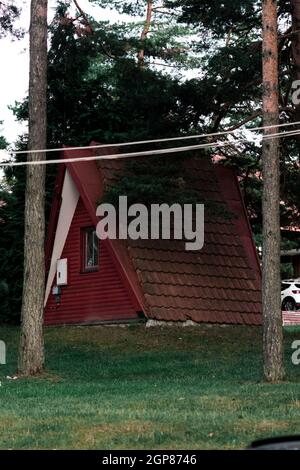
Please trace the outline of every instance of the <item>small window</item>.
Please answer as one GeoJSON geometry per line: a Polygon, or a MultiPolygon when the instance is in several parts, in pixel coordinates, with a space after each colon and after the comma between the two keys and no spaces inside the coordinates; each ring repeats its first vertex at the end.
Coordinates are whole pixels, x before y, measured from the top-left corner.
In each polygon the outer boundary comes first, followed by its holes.
{"type": "Polygon", "coordinates": [[[281,291],[288,289],[291,285],[292,284],[286,283],[282,283],[281,286],[281,291]]]}
{"type": "Polygon", "coordinates": [[[96,232],[95,228],[87,228],[82,231],[82,270],[85,272],[94,271],[98,270],[99,264],[99,241],[96,232]]]}

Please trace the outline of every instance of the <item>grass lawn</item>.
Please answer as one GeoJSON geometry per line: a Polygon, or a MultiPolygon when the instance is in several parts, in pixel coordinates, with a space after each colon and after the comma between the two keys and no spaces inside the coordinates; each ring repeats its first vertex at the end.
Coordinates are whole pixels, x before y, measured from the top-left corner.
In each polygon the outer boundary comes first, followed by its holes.
{"type": "Polygon", "coordinates": [[[0,392],[0,449],[228,449],[245,448],[253,439],[286,434],[300,433],[300,367],[291,364],[291,342],[300,338],[300,329],[290,328],[285,330],[287,380],[283,383],[272,385],[261,382],[261,329],[256,327],[170,327],[145,329],[144,325],[132,325],[124,328],[107,326],[51,328],[46,329],[47,372],[42,378],[7,380],[6,375],[13,375],[16,369],[18,328],[0,326],[0,338],[8,345],[7,366],[0,366],[1,383],[0,392]]]}

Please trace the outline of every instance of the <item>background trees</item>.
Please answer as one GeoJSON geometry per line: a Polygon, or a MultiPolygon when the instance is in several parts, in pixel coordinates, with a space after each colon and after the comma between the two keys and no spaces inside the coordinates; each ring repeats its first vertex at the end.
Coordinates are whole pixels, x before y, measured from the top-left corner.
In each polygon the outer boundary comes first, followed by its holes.
{"type": "MultiPolygon", "coordinates": [[[[221,2],[209,0],[171,0],[165,1],[129,0],[122,2],[115,0],[89,0],[93,4],[111,8],[113,14],[111,23],[86,16],[73,2],[58,2],[56,15],[49,28],[50,46],[48,54],[48,147],[66,145],[86,145],[92,140],[111,142],[209,132],[234,128],[240,129],[235,138],[222,137],[221,140],[230,140],[230,145],[219,149],[216,154],[223,159],[223,164],[233,166],[238,173],[257,244],[261,246],[262,232],[262,180],[261,149],[255,139],[243,144],[237,142],[242,136],[249,137],[249,133],[244,131],[245,126],[259,126],[262,121],[261,98],[262,94],[261,53],[261,2],[250,0],[225,0],[221,2]],[[148,6],[151,5],[151,19],[145,31],[148,6]],[[116,14],[129,14],[120,18],[121,22],[117,22],[116,14]],[[144,59],[141,67],[141,50],[144,59]]],[[[280,122],[292,122],[297,120],[297,109],[290,100],[291,83],[297,76],[296,64],[297,18],[293,3],[279,0],[278,5],[279,26],[280,102],[280,122]]],[[[299,160],[299,142],[297,138],[281,139],[280,171],[281,225],[285,227],[298,224],[300,187],[298,166],[299,160]]],[[[22,210],[21,193],[24,189],[24,173],[20,170],[6,170],[6,185],[10,186],[20,208],[18,222],[13,218],[10,222],[10,230],[22,238],[22,210]]],[[[55,168],[51,167],[47,173],[47,187],[46,207],[50,204],[55,168]]],[[[14,109],[19,119],[28,119],[28,99],[14,109]]],[[[286,231],[282,240],[282,246],[297,246],[296,234],[286,231]]],[[[7,273],[9,289],[15,289],[14,276],[7,273]]],[[[13,249],[7,256],[17,258],[20,249],[13,249]]],[[[10,310],[19,311],[15,302],[10,310]]],[[[0,217],[4,216],[4,208],[0,208],[0,217]]],[[[211,149],[209,153],[214,156],[217,150],[211,149]]],[[[21,298],[14,292],[14,299],[21,298]]],[[[20,146],[26,145],[26,137],[20,146]]]]}
{"type": "MultiPolygon", "coordinates": [[[[13,182],[9,171],[7,171],[5,177],[0,180],[0,287],[0,320],[9,321],[14,321],[20,317],[20,301],[22,289],[23,267],[22,268],[23,232],[23,216],[19,217],[18,208],[23,206],[22,199],[24,192],[18,190],[19,184],[16,178],[13,182]],[[14,259],[17,263],[11,263],[14,259]]],[[[13,0],[2,0],[0,3],[0,39],[5,36],[9,35],[13,38],[19,38],[24,34],[21,29],[15,27],[15,21],[19,18],[20,10],[13,0]]],[[[8,143],[4,137],[0,135],[0,149],[7,149],[8,143]]]]}

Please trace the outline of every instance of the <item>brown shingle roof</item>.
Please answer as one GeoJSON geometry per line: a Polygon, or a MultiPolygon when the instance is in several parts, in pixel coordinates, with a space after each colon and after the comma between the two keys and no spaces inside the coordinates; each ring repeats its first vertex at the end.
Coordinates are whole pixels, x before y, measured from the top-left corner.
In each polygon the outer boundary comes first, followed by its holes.
{"type": "MultiPolygon", "coordinates": [[[[185,169],[190,187],[197,190],[201,198],[208,202],[214,201],[225,204],[234,217],[218,216],[205,212],[205,241],[203,249],[197,252],[186,251],[182,240],[148,240],[128,241],[128,258],[137,274],[137,281],[143,293],[143,302],[145,313],[148,318],[162,320],[229,323],[259,324],[261,320],[261,276],[250,229],[236,179],[230,170],[213,166],[209,159],[193,157],[185,160],[185,169]]],[[[97,162],[105,189],[111,187],[117,179],[116,174],[123,170],[123,160],[105,160],[97,162]]]]}

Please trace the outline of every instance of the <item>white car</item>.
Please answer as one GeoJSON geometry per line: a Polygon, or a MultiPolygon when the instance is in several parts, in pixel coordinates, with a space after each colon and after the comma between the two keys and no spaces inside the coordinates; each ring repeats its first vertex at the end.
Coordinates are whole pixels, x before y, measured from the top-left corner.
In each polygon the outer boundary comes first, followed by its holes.
{"type": "Polygon", "coordinates": [[[281,281],[281,291],[282,311],[294,311],[300,308],[300,279],[289,279],[281,281]]]}

